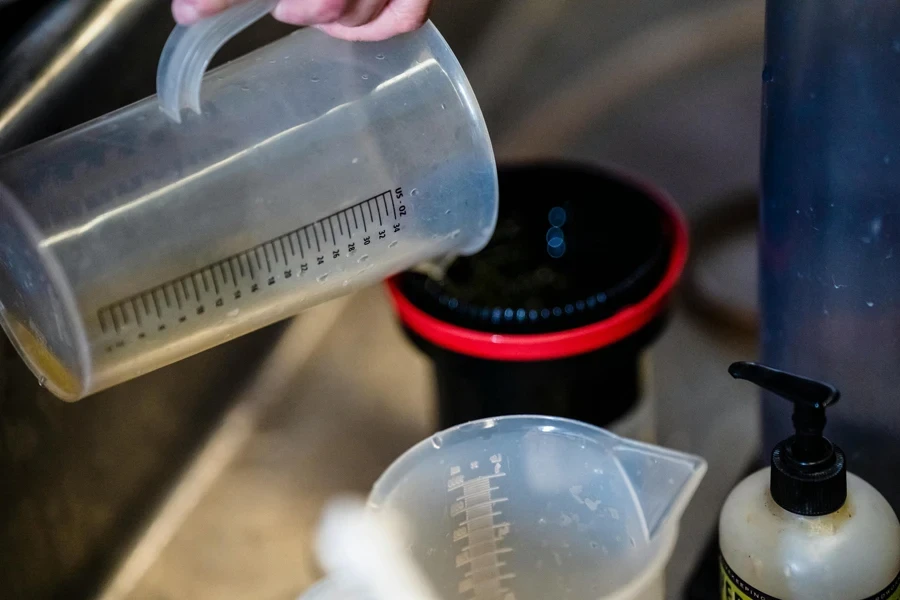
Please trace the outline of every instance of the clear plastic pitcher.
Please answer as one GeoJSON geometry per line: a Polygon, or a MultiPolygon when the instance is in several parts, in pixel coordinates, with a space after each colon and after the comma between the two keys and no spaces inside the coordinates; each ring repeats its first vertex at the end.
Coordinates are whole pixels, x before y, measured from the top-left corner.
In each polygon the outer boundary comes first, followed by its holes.
{"type": "MultiPolygon", "coordinates": [[[[483,118],[459,63],[431,23],[417,32],[379,43],[351,43],[332,39],[314,29],[305,29],[208,74],[203,83],[198,113],[183,111],[180,125],[161,111],[156,99],[147,100],[0,158],[0,322],[41,382],[60,397],[73,401],[289,316],[434,257],[475,252],[487,242],[494,228],[497,208],[496,168],[483,118]]],[[[195,55],[189,64],[206,68],[195,55]]]]}
{"type": "Polygon", "coordinates": [[[707,464],[701,458],[621,438],[601,429],[574,421],[545,417],[515,416],[478,421],[450,429],[418,444],[396,461],[375,484],[370,499],[370,507],[400,512],[409,526],[413,554],[437,592],[444,598],[539,600],[556,599],[593,600],[601,598],[662,600],[664,593],[664,571],[677,537],[679,519],[705,472],[707,464]]]}

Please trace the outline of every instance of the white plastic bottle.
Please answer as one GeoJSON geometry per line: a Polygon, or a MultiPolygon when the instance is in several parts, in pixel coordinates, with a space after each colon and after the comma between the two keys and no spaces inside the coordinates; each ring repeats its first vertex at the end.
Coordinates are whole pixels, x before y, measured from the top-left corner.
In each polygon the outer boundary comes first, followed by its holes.
{"type": "Polygon", "coordinates": [[[837,402],[840,393],[832,386],[753,363],[734,363],[728,371],[736,378],[748,380],[794,403],[794,435],[776,445],[772,453],[772,466],[748,476],[731,492],[723,508],[719,522],[720,560],[720,591],[722,600],[900,600],[900,521],[881,493],[857,476],[847,473],[847,460],[843,451],[823,436],[826,407],[837,402]]]}

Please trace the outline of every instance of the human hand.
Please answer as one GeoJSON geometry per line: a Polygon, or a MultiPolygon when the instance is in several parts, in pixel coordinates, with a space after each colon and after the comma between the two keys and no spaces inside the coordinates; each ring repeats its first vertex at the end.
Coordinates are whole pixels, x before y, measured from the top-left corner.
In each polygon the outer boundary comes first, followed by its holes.
{"type": "MultiPolygon", "coordinates": [[[[378,41],[417,29],[426,22],[431,0],[280,0],[273,12],[275,18],[290,24],[314,26],[335,37],[355,41],[378,41]]],[[[203,18],[211,16],[245,0],[173,0],[172,13],[180,24],[191,24],[203,18]]]]}

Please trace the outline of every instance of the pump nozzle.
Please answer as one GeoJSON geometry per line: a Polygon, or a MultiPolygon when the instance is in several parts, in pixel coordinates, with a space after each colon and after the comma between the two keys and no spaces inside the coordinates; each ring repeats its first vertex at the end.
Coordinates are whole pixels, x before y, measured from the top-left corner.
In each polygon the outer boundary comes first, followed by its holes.
{"type": "Polygon", "coordinates": [[[798,439],[793,448],[795,456],[800,459],[815,462],[817,458],[830,451],[822,442],[828,442],[823,437],[826,420],[825,408],[838,402],[841,393],[832,385],[779,370],[755,362],[736,362],[729,367],[729,373],[736,379],[747,380],[777,395],[794,403],[793,424],[798,439]]]}
{"type": "Polygon", "coordinates": [[[771,488],[773,498],[780,506],[794,513],[809,516],[828,514],[840,508],[846,499],[846,463],[844,453],[823,436],[826,419],[826,408],[839,400],[840,392],[832,385],[786,372],[754,362],[736,362],[729,367],[729,373],[735,378],[749,381],[793,403],[794,409],[792,419],[796,435],[780,442],[773,450],[771,488]]]}

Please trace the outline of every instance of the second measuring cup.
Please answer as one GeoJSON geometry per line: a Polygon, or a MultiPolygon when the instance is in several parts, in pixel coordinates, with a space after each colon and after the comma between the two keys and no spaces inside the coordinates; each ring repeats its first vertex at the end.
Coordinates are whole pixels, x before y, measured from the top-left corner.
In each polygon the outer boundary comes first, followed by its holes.
{"type": "Polygon", "coordinates": [[[707,467],[701,458],[622,438],[598,428],[571,420],[547,417],[515,416],[477,421],[450,429],[416,445],[393,464],[375,484],[369,502],[372,509],[397,511],[407,523],[413,554],[437,593],[446,598],[462,597],[471,600],[518,600],[573,599],[660,600],[664,599],[664,568],[672,553],[677,536],[679,520],[707,467]]]}
{"type": "Polygon", "coordinates": [[[202,83],[201,114],[184,112],[180,125],[168,119],[152,98],[0,158],[0,322],[31,368],[52,392],[67,400],[78,399],[289,316],[308,307],[441,255],[476,252],[492,234],[497,212],[496,167],[484,121],[462,69],[438,31],[430,23],[418,31],[384,42],[355,44],[333,39],[313,29],[303,30],[209,74],[202,83]]]}

